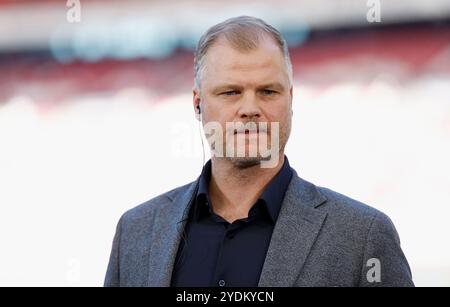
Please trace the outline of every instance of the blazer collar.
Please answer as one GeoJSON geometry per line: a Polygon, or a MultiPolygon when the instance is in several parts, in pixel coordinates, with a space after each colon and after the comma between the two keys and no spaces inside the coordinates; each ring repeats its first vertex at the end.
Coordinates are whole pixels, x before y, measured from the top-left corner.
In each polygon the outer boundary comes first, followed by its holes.
{"type": "Polygon", "coordinates": [[[293,176],[286,192],[282,207],[275,226],[261,274],[258,286],[265,287],[289,287],[294,285],[315,241],[327,214],[316,209],[327,200],[317,189],[314,185],[300,178],[293,169],[293,176]]]}
{"type": "Polygon", "coordinates": [[[176,256],[182,235],[188,218],[189,210],[193,202],[193,198],[198,188],[198,179],[189,184],[174,198],[170,198],[170,202],[165,205],[158,211],[158,215],[154,220],[152,235],[149,242],[150,248],[147,286],[167,287],[170,286],[172,273],[176,256]]]}

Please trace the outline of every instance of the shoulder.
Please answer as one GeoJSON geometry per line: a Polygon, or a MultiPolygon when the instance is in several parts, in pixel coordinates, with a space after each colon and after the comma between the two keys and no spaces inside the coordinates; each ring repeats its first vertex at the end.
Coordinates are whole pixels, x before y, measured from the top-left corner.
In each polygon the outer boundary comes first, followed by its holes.
{"type": "Polygon", "coordinates": [[[318,193],[322,195],[326,200],[322,205],[315,209],[326,213],[326,221],[324,225],[324,230],[328,233],[343,246],[351,242],[351,249],[358,245],[366,247],[368,243],[375,245],[381,248],[390,248],[400,245],[400,239],[397,231],[390,217],[383,212],[366,204],[347,196],[327,188],[321,187],[316,187],[318,193]]]}
{"type": "Polygon", "coordinates": [[[330,217],[345,223],[350,223],[354,226],[372,227],[374,224],[386,228],[393,228],[392,222],[388,215],[377,209],[359,201],[347,196],[332,190],[328,188],[316,186],[317,191],[326,198],[326,202],[321,209],[326,211],[330,217]]]}
{"type": "Polygon", "coordinates": [[[121,223],[126,224],[139,224],[143,222],[153,218],[173,203],[174,200],[181,194],[187,191],[195,182],[195,181],[173,189],[156,196],[149,200],[145,202],[140,204],[124,213],[121,218],[121,223]]]}

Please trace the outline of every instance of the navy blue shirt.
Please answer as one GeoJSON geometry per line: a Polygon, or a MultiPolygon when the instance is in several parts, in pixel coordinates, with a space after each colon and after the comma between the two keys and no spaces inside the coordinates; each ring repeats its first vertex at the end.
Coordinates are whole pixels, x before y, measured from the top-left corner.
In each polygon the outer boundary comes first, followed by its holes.
{"type": "Polygon", "coordinates": [[[209,183],[211,175],[211,160],[206,163],[200,176],[198,189],[189,213],[182,240],[179,247],[172,275],[171,285],[178,287],[198,287],[213,286],[248,287],[257,286],[269,245],[274,226],[277,219],[286,190],[292,177],[292,172],[286,155],[284,163],[280,170],[269,183],[259,198],[250,210],[247,218],[236,220],[231,224],[213,212],[208,192],[209,183]]]}

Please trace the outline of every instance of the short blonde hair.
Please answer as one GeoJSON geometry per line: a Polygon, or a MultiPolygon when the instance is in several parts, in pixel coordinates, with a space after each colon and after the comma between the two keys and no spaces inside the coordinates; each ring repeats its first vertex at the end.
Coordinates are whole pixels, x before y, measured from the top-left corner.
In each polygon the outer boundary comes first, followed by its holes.
{"type": "Polygon", "coordinates": [[[292,67],[287,44],[279,31],[261,19],[249,16],[240,16],[232,18],[226,20],[209,28],[201,37],[197,46],[194,59],[195,87],[200,91],[200,83],[204,68],[204,58],[208,50],[218,38],[225,37],[232,46],[238,50],[249,51],[258,47],[260,39],[264,35],[269,35],[276,42],[283,54],[285,61],[290,83],[292,86],[292,67]]]}

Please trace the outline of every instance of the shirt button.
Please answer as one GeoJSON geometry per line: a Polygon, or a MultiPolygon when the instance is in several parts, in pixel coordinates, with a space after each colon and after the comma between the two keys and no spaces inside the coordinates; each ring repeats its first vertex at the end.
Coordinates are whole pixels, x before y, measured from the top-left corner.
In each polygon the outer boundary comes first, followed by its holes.
{"type": "Polygon", "coordinates": [[[224,287],[225,285],[225,281],[223,280],[219,280],[219,285],[220,287],[224,287]]]}

